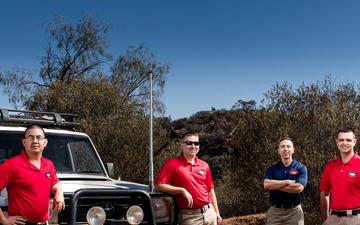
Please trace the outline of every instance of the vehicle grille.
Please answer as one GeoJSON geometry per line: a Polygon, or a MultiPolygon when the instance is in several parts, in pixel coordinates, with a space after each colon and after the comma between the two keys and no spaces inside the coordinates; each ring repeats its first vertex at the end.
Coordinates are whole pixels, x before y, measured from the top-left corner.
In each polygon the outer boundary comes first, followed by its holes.
{"type": "Polygon", "coordinates": [[[76,224],[82,223],[86,223],[86,215],[88,211],[91,207],[98,206],[103,208],[106,213],[107,220],[105,224],[117,224],[119,225],[124,224],[128,224],[126,221],[126,213],[129,207],[133,205],[138,205],[143,209],[144,213],[144,224],[156,224],[150,221],[153,221],[151,212],[152,212],[150,197],[142,191],[129,191],[132,193],[130,195],[128,191],[124,192],[122,190],[115,192],[115,190],[104,192],[86,190],[86,193],[82,195],[77,200],[71,195],[64,194],[66,207],[58,216],[59,223],[63,224],[66,223],[75,225],[73,217],[76,210],[76,224]]]}

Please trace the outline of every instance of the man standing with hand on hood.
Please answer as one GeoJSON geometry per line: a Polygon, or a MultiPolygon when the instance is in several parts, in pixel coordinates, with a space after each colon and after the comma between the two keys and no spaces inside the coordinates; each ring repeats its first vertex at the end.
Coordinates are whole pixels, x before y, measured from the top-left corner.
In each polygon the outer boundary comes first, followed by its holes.
{"type": "Polygon", "coordinates": [[[53,208],[57,207],[58,212],[62,211],[65,207],[63,192],[53,164],[50,160],[42,157],[42,153],[48,142],[43,129],[39,126],[35,125],[30,125],[25,131],[22,141],[24,148],[21,154],[7,160],[0,166],[0,190],[7,188],[8,194],[8,217],[6,217],[0,207],[0,223],[3,225],[46,225],[49,215],[49,210],[50,192],[54,194],[53,203],[53,208]]]}
{"type": "Polygon", "coordinates": [[[187,132],[182,136],[180,144],[182,151],[180,156],[168,160],[161,169],[156,180],[155,185],[156,190],[171,194],[175,194],[179,210],[179,225],[217,225],[222,222],[217,203],[217,199],[215,194],[213,181],[210,169],[207,163],[201,160],[196,156],[200,149],[199,136],[193,132],[187,132]]]}

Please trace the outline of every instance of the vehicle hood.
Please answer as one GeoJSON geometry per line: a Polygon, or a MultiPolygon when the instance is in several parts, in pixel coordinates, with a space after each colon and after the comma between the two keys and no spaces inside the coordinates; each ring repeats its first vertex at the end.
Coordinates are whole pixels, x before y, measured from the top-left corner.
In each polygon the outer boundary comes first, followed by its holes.
{"type": "Polygon", "coordinates": [[[143,190],[147,191],[150,189],[147,185],[124,181],[119,180],[115,180],[107,177],[90,175],[80,175],[82,176],[71,174],[59,174],[58,177],[60,181],[64,193],[73,193],[80,189],[108,189],[139,190],[143,190]]]}

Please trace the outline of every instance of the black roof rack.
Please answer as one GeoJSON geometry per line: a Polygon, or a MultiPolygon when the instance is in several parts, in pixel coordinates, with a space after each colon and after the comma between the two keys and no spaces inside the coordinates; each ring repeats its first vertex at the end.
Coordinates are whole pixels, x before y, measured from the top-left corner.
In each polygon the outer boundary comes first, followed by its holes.
{"type": "Polygon", "coordinates": [[[38,125],[44,127],[53,127],[74,128],[80,126],[80,123],[75,122],[76,114],[58,113],[50,112],[32,111],[20,110],[4,109],[0,109],[0,123],[13,123],[25,125],[38,125]]]}

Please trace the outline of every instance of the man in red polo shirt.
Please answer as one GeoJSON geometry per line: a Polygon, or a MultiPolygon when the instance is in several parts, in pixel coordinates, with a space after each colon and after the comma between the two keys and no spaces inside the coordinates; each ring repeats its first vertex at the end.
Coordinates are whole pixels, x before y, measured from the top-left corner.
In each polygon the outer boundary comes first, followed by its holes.
{"type": "Polygon", "coordinates": [[[5,161],[0,167],[0,190],[7,188],[8,194],[8,217],[6,217],[0,207],[0,223],[4,225],[19,224],[31,225],[37,223],[45,223],[48,219],[50,192],[54,194],[53,208],[57,207],[58,212],[64,209],[65,205],[62,188],[57,177],[53,163],[49,160],[42,157],[42,153],[47,144],[47,140],[43,129],[36,125],[32,125],[25,130],[25,134],[22,140],[24,148],[21,154],[5,161]]]}
{"type": "Polygon", "coordinates": [[[331,161],[325,167],[320,183],[320,206],[323,223],[325,225],[341,224],[346,225],[359,225],[360,207],[360,158],[357,152],[354,151],[356,143],[355,131],[351,128],[345,127],[338,130],[336,141],[337,146],[340,152],[340,156],[338,158],[331,161]]]}
{"type": "Polygon", "coordinates": [[[180,146],[183,152],[180,156],[168,160],[161,169],[155,182],[155,186],[156,190],[171,194],[175,194],[179,210],[179,225],[216,225],[221,223],[222,219],[219,212],[216,195],[214,190],[214,186],[210,169],[207,163],[199,159],[196,155],[199,151],[199,138],[196,133],[188,132],[182,136],[180,146]]]}

